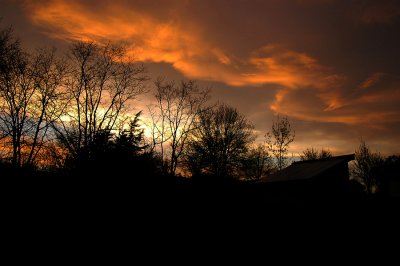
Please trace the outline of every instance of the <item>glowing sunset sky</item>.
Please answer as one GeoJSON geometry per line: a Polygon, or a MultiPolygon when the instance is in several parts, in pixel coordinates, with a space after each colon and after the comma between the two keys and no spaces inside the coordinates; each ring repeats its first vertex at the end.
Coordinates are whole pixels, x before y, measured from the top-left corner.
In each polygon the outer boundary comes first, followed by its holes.
{"type": "Polygon", "coordinates": [[[214,100],[219,100],[235,106],[253,122],[261,138],[270,128],[273,114],[277,112],[288,115],[296,132],[296,137],[292,152],[299,152],[308,147],[329,148],[336,154],[353,153],[361,137],[373,148],[386,154],[400,153],[400,2],[396,0],[196,0],[89,0],[85,1],[71,0],[22,1],[0,0],[1,6],[2,27],[13,25],[16,35],[20,37],[24,46],[31,48],[46,45],[54,45],[63,50],[68,42],[75,40],[101,40],[122,41],[127,43],[138,60],[144,61],[152,78],[163,76],[173,79],[194,79],[204,86],[213,88],[212,95],[214,100]]]}

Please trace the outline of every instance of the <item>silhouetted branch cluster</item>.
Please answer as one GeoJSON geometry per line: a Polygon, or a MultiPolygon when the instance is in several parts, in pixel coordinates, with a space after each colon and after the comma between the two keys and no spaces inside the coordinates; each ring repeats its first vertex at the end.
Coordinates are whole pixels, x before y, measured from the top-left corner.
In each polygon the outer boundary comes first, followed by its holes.
{"type": "Polygon", "coordinates": [[[212,175],[220,178],[233,177],[240,173],[241,162],[245,159],[250,145],[254,140],[253,127],[247,119],[238,113],[236,109],[223,104],[214,108],[208,109],[201,112],[196,126],[191,135],[186,155],[187,166],[194,176],[204,174],[212,175]]]}
{"type": "Polygon", "coordinates": [[[333,156],[332,152],[328,149],[322,149],[319,151],[316,149],[312,147],[310,148],[308,148],[302,152],[304,153],[300,155],[300,159],[303,161],[308,160],[314,160],[318,159],[329,158],[333,156]]]}
{"type": "Polygon", "coordinates": [[[1,63],[0,70],[0,138],[7,146],[4,152],[10,160],[13,167],[18,167],[30,165],[35,165],[42,149],[45,149],[51,136],[50,127],[61,115],[64,110],[61,100],[63,97],[63,93],[60,88],[66,75],[67,66],[63,61],[55,56],[55,50],[50,50],[39,49],[35,53],[29,54],[23,51],[18,40],[13,39],[12,30],[8,29],[1,32],[0,43],[0,59],[1,63]]]}
{"type": "Polygon", "coordinates": [[[266,137],[266,141],[269,149],[272,153],[276,160],[278,170],[282,170],[288,163],[287,156],[290,143],[294,142],[295,135],[295,131],[291,127],[291,126],[287,116],[282,117],[278,114],[272,125],[272,131],[267,133],[265,137],[266,137]]]}
{"type": "Polygon", "coordinates": [[[354,177],[358,180],[360,180],[365,187],[368,194],[370,194],[376,189],[379,184],[382,172],[382,168],[384,164],[384,158],[378,153],[371,152],[365,141],[361,140],[359,147],[355,153],[356,159],[353,165],[352,169],[352,173],[354,177]]]}
{"type": "Polygon", "coordinates": [[[141,177],[145,174],[152,176],[156,174],[157,170],[153,156],[151,151],[147,150],[147,145],[144,143],[143,132],[138,122],[140,113],[137,113],[132,120],[128,123],[129,127],[126,129],[122,129],[117,133],[113,133],[109,130],[98,130],[90,142],[79,150],[72,157],[71,155],[66,159],[65,168],[77,175],[112,176],[125,176],[125,175],[141,177]]]}
{"type": "Polygon", "coordinates": [[[72,156],[76,155],[79,151],[86,148],[100,132],[110,132],[115,130],[124,124],[125,120],[124,114],[128,106],[127,103],[145,92],[144,81],[148,80],[144,74],[145,70],[142,65],[135,65],[133,60],[127,57],[125,47],[111,44],[100,45],[91,42],[89,43],[78,42],[73,45],[69,54],[70,61],[69,74],[65,81],[65,93],[67,97],[68,106],[63,113],[63,117],[53,124],[53,128],[59,138],[72,156]]]}
{"type": "Polygon", "coordinates": [[[152,149],[160,148],[158,150],[165,166],[165,172],[170,175],[175,175],[177,170],[178,165],[186,147],[187,141],[189,136],[196,126],[195,123],[201,113],[204,105],[209,98],[210,89],[200,89],[194,81],[182,81],[179,85],[174,82],[166,82],[159,78],[155,83],[156,91],[154,95],[156,100],[156,104],[150,106],[149,109],[152,120],[152,149]]]}

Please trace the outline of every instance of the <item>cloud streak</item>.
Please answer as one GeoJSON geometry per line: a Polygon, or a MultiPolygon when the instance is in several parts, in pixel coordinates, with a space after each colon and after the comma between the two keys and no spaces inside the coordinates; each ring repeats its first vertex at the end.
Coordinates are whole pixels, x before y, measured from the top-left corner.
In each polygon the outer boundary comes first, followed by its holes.
{"type": "Polygon", "coordinates": [[[110,40],[125,42],[131,44],[131,51],[140,61],[163,62],[169,63],[189,78],[204,79],[222,82],[234,86],[257,85],[268,83],[273,83],[293,88],[294,87],[314,85],[318,86],[317,82],[322,82],[323,77],[322,68],[315,59],[306,54],[286,49],[277,45],[269,44],[254,51],[246,58],[236,58],[217,45],[209,41],[201,32],[200,27],[183,25],[171,18],[161,20],[144,13],[135,10],[134,5],[130,6],[123,1],[124,5],[113,4],[109,3],[93,10],[81,2],[77,1],[68,1],[54,0],[36,5],[29,1],[27,5],[31,19],[35,23],[43,27],[51,37],[69,40],[93,40],[97,41],[110,40]]]}
{"type": "Polygon", "coordinates": [[[400,77],[381,73],[373,73],[368,77],[358,86],[354,88],[345,87],[349,84],[343,83],[345,89],[341,90],[337,89],[332,91],[330,96],[329,91],[324,94],[318,93],[317,89],[300,90],[296,91],[286,89],[279,92],[276,96],[275,102],[272,106],[275,111],[285,113],[302,120],[307,121],[311,121],[337,123],[342,123],[350,125],[366,125],[370,128],[383,129],[389,124],[396,124],[400,123],[399,111],[400,93],[400,77]],[[324,108],[329,102],[330,104],[329,108],[324,108]]]}

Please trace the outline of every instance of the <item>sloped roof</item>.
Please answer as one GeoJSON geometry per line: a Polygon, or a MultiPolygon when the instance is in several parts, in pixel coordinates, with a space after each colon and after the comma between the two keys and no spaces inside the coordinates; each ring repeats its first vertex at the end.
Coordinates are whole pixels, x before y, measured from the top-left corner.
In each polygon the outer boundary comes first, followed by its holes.
{"type": "Polygon", "coordinates": [[[272,175],[263,179],[262,182],[278,182],[285,181],[300,180],[309,179],[314,177],[322,173],[339,164],[346,163],[354,159],[354,154],[348,154],[350,155],[345,155],[322,159],[301,161],[292,163],[291,165],[272,175]]]}

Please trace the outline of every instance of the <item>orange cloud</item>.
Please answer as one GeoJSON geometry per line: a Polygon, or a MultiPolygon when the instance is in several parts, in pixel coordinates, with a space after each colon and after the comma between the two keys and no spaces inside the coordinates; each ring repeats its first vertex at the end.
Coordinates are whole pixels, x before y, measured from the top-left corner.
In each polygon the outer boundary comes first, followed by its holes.
{"type": "Polygon", "coordinates": [[[214,48],[212,51],[212,52],[216,57],[220,63],[227,65],[231,64],[232,61],[231,60],[223,51],[217,48],[214,48]]]}
{"type": "Polygon", "coordinates": [[[311,96],[300,92],[302,96],[301,100],[299,100],[299,94],[289,90],[287,90],[277,94],[276,102],[270,107],[273,111],[285,114],[293,118],[299,119],[303,121],[321,122],[328,123],[338,123],[352,125],[367,125],[374,128],[383,128],[383,124],[399,121],[398,112],[390,108],[382,109],[371,106],[366,106],[358,102],[346,105],[347,106],[337,109],[323,109],[324,102],[319,99],[315,95],[311,96]]]}
{"type": "Polygon", "coordinates": [[[196,50],[199,41],[192,35],[185,34],[183,29],[172,21],[159,21],[155,18],[130,8],[125,8],[125,6],[111,3],[93,10],[88,8],[84,3],[76,1],[53,0],[36,6],[35,1],[29,1],[27,6],[32,21],[45,28],[47,32],[51,37],[69,40],[88,40],[101,41],[105,40],[120,41],[132,44],[133,51],[139,60],[147,61],[146,60],[159,62],[163,61],[168,62],[174,62],[179,60],[184,57],[190,57],[194,54],[199,53],[196,50]]]}
{"type": "Polygon", "coordinates": [[[374,73],[360,84],[359,88],[362,89],[366,89],[378,83],[385,75],[385,73],[384,73],[376,72],[378,73],[374,73]]]}
{"type": "Polygon", "coordinates": [[[400,98],[400,77],[393,76],[382,73],[374,73],[363,81],[359,87],[351,88],[346,82],[337,88],[330,90],[328,89],[324,90],[316,88],[305,90],[295,90],[288,88],[281,90],[276,94],[274,103],[271,105],[271,109],[276,112],[283,113],[292,117],[305,121],[337,123],[362,126],[375,129],[386,130],[388,125],[399,124],[400,118],[398,115],[400,98]]]}
{"type": "Polygon", "coordinates": [[[322,82],[324,70],[315,59],[306,54],[293,51],[274,45],[268,45],[254,52],[247,58],[239,59],[209,41],[204,37],[200,26],[191,25],[189,26],[171,18],[160,19],[145,12],[140,12],[135,9],[135,5],[128,2],[109,3],[100,5],[93,9],[88,8],[88,4],[78,1],[54,0],[38,4],[34,1],[28,1],[26,6],[33,22],[43,27],[51,37],[69,40],[93,40],[98,41],[107,40],[120,41],[132,44],[130,52],[139,60],[145,61],[169,63],[189,78],[204,79],[223,82],[230,85],[239,86],[272,83],[294,88],[304,86],[319,86],[318,82],[322,82]]]}
{"type": "Polygon", "coordinates": [[[304,53],[301,53],[285,49],[276,45],[269,45],[260,49],[250,58],[249,63],[256,67],[256,70],[251,74],[247,75],[246,81],[253,84],[274,83],[293,88],[297,87],[318,86],[317,80],[318,81],[324,78],[324,67],[318,63],[315,59],[304,53]]]}

